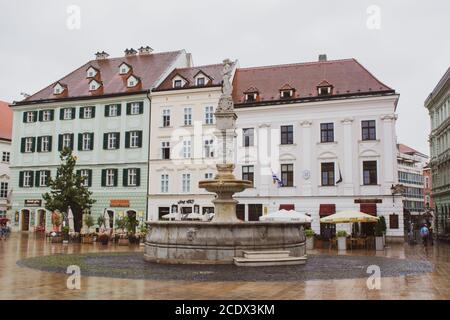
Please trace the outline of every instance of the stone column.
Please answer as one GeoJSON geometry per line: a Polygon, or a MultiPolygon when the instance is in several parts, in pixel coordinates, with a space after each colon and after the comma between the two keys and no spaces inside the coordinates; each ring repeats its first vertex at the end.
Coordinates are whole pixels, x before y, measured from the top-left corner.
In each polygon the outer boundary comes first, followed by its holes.
{"type": "Polygon", "coordinates": [[[396,148],[395,123],[396,118],[395,114],[390,114],[381,117],[383,129],[382,146],[383,144],[383,154],[381,166],[379,167],[384,168],[384,185],[382,186],[385,194],[390,194],[391,190],[390,189],[392,184],[394,184],[397,170],[396,148]]]}
{"type": "Polygon", "coordinates": [[[301,168],[301,176],[300,191],[302,196],[311,196],[312,194],[311,160],[314,155],[311,151],[313,149],[311,145],[312,141],[311,130],[312,122],[308,120],[305,120],[300,122],[301,129],[302,145],[301,160],[302,164],[301,168]]]}
{"type": "Polygon", "coordinates": [[[343,163],[338,163],[341,167],[341,172],[343,177],[344,189],[344,195],[354,195],[353,174],[353,143],[352,128],[353,118],[349,117],[341,120],[343,126],[344,140],[343,138],[344,146],[344,152],[343,163]]]}

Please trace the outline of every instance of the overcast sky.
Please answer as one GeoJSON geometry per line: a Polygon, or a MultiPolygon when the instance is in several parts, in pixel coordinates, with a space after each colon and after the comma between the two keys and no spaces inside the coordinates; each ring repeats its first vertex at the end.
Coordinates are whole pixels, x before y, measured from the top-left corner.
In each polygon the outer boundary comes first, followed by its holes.
{"type": "Polygon", "coordinates": [[[428,154],[429,116],[422,104],[450,64],[450,0],[421,1],[403,0],[327,0],[317,1],[281,0],[235,1],[201,0],[119,1],[107,0],[69,1],[61,0],[47,1],[1,0],[0,8],[0,100],[8,101],[21,100],[20,92],[32,94],[92,59],[98,50],[105,50],[112,56],[121,56],[125,48],[149,45],[157,51],[184,49],[192,53],[196,65],[221,62],[226,57],[239,60],[241,67],[310,61],[315,61],[320,53],[326,53],[330,59],[356,58],[380,80],[401,94],[398,109],[397,133],[399,141],[428,154]],[[77,5],[80,10],[80,27],[78,30],[73,13],[66,13],[70,5],[77,5]],[[371,7],[375,5],[380,9],[379,20],[371,7]]]}

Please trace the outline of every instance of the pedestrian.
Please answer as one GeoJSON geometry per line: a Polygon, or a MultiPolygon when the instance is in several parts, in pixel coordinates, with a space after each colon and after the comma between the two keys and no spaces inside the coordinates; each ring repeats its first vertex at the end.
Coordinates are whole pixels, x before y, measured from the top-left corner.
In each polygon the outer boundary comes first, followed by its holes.
{"type": "Polygon", "coordinates": [[[429,225],[429,239],[432,246],[434,244],[433,237],[433,228],[431,222],[429,225]]]}
{"type": "Polygon", "coordinates": [[[420,230],[420,235],[422,239],[424,247],[427,247],[427,242],[429,235],[429,230],[425,223],[420,230]]]}

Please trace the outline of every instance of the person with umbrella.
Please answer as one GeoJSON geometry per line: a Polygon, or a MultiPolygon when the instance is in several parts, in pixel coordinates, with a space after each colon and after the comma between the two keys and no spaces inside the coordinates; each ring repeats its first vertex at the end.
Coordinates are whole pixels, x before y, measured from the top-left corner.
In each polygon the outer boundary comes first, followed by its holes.
{"type": "Polygon", "coordinates": [[[0,239],[5,240],[9,233],[9,227],[7,226],[7,222],[10,220],[5,217],[1,217],[3,218],[0,218],[0,239]]]}

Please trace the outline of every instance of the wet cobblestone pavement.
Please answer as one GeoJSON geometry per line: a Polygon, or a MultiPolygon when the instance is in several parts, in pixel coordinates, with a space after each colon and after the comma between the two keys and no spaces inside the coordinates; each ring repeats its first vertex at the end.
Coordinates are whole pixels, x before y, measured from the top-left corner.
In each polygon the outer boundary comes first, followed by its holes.
{"type": "Polygon", "coordinates": [[[7,241],[0,241],[0,299],[217,299],[450,299],[450,244],[441,244],[430,247],[426,252],[422,246],[410,246],[406,244],[390,244],[386,250],[379,252],[360,250],[348,251],[344,254],[339,254],[334,250],[312,250],[307,265],[276,268],[239,268],[231,266],[190,266],[175,266],[151,265],[142,272],[147,264],[139,259],[143,247],[133,247],[95,244],[87,245],[74,244],[66,245],[49,243],[34,234],[13,234],[7,241]],[[26,263],[45,261],[49,255],[58,268],[53,271],[63,271],[67,259],[81,259],[82,273],[85,272],[83,263],[92,275],[109,268],[111,273],[116,273],[115,277],[93,276],[81,276],[81,290],[69,290],[66,286],[68,275],[62,272],[52,272],[42,271],[18,265],[26,263]],[[366,267],[372,264],[379,265],[381,269],[381,290],[368,290],[366,267]],[[117,274],[125,269],[127,278],[119,278],[117,274]],[[121,261],[116,259],[123,254],[121,261]],[[115,264],[112,269],[110,263],[115,264]],[[39,257],[37,260],[29,259],[39,257]]]}

